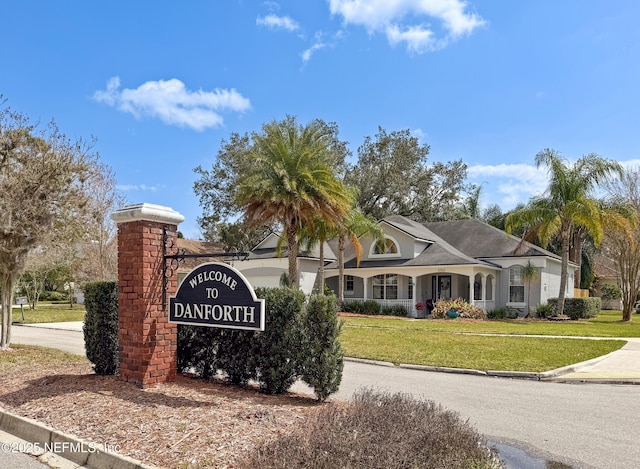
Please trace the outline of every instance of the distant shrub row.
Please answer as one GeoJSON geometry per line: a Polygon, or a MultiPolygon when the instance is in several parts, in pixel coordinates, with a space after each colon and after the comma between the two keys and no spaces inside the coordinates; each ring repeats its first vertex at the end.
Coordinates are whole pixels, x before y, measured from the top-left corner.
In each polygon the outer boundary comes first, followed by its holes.
{"type": "Polygon", "coordinates": [[[361,301],[355,300],[353,301],[348,301],[343,303],[342,311],[351,313],[369,315],[374,315],[397,316],[405,317],[409,315],[408,309],[400,305],[393,305],[383,306],[375,300],[369,300],[361,301]]]}

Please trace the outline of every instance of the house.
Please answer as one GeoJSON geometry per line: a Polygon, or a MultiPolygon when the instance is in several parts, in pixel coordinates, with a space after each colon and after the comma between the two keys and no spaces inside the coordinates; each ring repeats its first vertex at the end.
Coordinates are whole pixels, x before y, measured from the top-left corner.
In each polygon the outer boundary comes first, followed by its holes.
{"type": "MultiPolygon", "coordinates": [[[[503,307],[517,309],[520,315],[526,314],[527,303],[533,308],[558,295],[560,283],[561,257],[475,219],[459,220],[421,224],[402,216],[389,216],[378,222],[385,235],[385,244],[374,243],[371,238],[361,236],[362,256],[359,265],[353,249],[346,253],[344,271],[344,288],[345,300],[374,300],[384,305],[403,305],[412,317],[424,317],[425,311],[416,309],[416,303],[461,298],[488,311],[503,307]],[[528,284],[522,277],[522,268],[530,260],[539,270],[539,275],[528,284]]],[[[278,235],[270,234],[250,252],[246,258],[226,260],[242,273],[253,287],[278,287],[282,274],[289,273],[286,246],[278,253],[278,235]]],[[[301,249],[298,258],[298,282],[305,295],[319,288],[320,249],[316,246],[310,249],[301,249]]],[[[335,242],[324,243],[325,285],[337,293],[339,277],[335,242]]],[[[569,263],[566,296],[573,297],[573,279],[577,265],[569,263]]]]}
{"type": "MultiPolygon", "coordinates": [[[[278,250],[279,235],[272,233],[252,249],[246,258],[233,263],[234,267],[241,272],[253,287],[278,287],[283,274],[288,275],[288,252],[286,244],[278,250]]],[[[302,291],[309,295],[316,285],[320,263],[320,246],[316,245],[309,249],[301,247],[297,258],[298,278],[298,283],[302,291]]],[[[334,262],[337,258],[330,246],[325,242],[323,246],[323,255],[325,262],[334,262]]]]}
{"type": "MultiPolygon", "coordinates": [[[[383,246],[366,237],[361,239],[363,253],[359,266],[354,256],[345,262],[344,277],[345,300],[375,300],[384,305],[403,305],[412,317],[421,317],[425,312],[416,310],[415,303],[460,298],[488,311],[503,307],[515,308],[522,315],[526,314],[527,300],[532,308],[558,295],[560,283],[561,258],[539,247],[521,240],[476,219],[459,220],[421,224],[401,216],[390,216],[378,222],[386,236],[383,246]],[[529,260],[539,269],[540,275],[527,285],[522,275],[522,268],[529,260]]],[[[333,263],[325,267],[326,286],[338,292],[338,265],[333,263]]],[[[573,278],[576,266],[569,263],[566,296],[573,297],[573,278]]]]}

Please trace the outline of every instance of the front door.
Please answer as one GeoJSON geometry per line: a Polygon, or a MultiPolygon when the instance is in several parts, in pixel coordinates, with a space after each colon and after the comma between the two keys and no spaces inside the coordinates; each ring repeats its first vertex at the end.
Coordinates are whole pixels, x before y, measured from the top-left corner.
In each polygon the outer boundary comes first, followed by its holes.
{"type": "Polygon", "coordinates": [[[438,275],[433,277],[432,284],[432,291],[436,294],[434,300],[437,301],[441,299],[445,299],[447,300],[451,299],[451,275],[438,275]]]}

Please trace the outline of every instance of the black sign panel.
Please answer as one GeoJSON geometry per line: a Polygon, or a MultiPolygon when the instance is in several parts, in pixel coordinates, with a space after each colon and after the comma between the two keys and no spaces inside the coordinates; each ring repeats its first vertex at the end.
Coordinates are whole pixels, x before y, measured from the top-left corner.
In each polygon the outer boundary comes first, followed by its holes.
{"type": "Polygon", "coordinates": [[[265,330],[264,299],[257,299],[251,286],[243,275],[233,267],[223,263],[207,263],[199,266],[188,274],[182,282],[175,297],[170,298],[169,309],[169,322],[173,323],[214,327],[254,330],[265,330]]]}

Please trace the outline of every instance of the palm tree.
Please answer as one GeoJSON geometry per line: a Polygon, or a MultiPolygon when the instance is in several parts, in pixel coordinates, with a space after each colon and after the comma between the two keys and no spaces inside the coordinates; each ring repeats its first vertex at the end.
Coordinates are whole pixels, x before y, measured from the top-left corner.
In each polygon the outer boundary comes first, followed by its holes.
{"type": "Polygon", "coordinates": [[[318,244],[319,248],[319,263],[320,263],[317,282],[321,291],[317,292],[323,295],[324,291],[325,278],[324,253],[324,246],[325,242],[339,235],[340,231],[336,225],[329,225],[322,220],[319,220],[314,224],[313,229],[308,229],[311,227],[306,227],[301,234],[300,241],[307,249],[311,249],[318,244]]]}
{"type": "Polygon", "coordinates": [[[344,302],[344,254],[347,240],[354,246],[356,253],[357,266],[359,266],[362,253],[362,247],[358,237],[365,235],[370,235],[374,240],[374,242],[384,242],[384,234],[382,230],[375,219],[369,215],[365,215],[359,207],[355,207],[350,212],[347,218],[340,227],[338,237],[338,267],[339,271],[338,300],[341,306],[344,302]]]}
{"type": "Polygon", "coordinates": [[[545,194],[532,198],[526,206],[510,213],[506,221],[506,231],[510,232],[515,229],[526,227],[525,238],[531,239],[535,237],[545,246],[556,236],[560,237],[562,248],[561,275],[556,315],[563,315],[565,294],[567,286],[568,264],[572,234],[578,227],[582,228],[592,236],[596,246],[601,242],[603,234],[603,225],[598,201],[591,197],[592,190],[612,172],[621,173],[621,166],[616,162],[602,158],[595,154],[585,155],[573,164],[569,163],[553,150],[546,149],[536,155],[535,163],[537,167],[547,166],[550,181],[545,194]]]}
{"type": "Polygon", "coordinates": [[[289,116],[282,121],[265,124],[261,134],[253,133],[253,145],[250,151],[254,161],[251,169],[240,178],[235,200],[238,206],[244,209],[246,220],[253,225],[280,223],[287,242],[289,278],[292,286],[298,286],[297,260],[298,250],[298,234],[306,225],[313,227],[318,219],[330,225],[338,223],[345,218],[353,203],[353,193],[337,178],[335,167],[337,157],[333,148],[333,135],[330,129],[316,121],[304,126],[298,125],[295,117],[289,116]]]}

